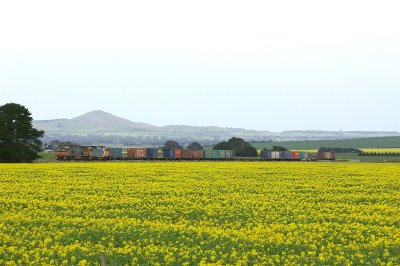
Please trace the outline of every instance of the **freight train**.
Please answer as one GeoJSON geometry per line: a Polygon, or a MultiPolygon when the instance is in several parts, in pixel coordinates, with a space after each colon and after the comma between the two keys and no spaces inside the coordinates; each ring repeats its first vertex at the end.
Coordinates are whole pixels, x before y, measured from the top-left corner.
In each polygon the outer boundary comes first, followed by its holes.
{"type": "MultiPolygon", "coordinates": [[[[56,155],[56,160],[74,160],[79,161],[104,160],[239,160],[244,159],[249,160],[249,158],[237,158],[233,150],[195,150],[187,149],[141,148],[120,148],[100,146],[61,145],[57,148],[56,155]]],[[[251,158],[253,159],[273,161],[298,161],[335,160],[335,152],[310,152],[288,151],[265,151],[260,158],[251,158]]]]}

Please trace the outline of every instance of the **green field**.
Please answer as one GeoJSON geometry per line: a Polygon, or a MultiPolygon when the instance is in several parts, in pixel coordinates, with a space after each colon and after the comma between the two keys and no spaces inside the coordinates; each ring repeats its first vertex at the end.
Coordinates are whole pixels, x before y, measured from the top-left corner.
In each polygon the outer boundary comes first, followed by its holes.
{"type": "Polygon", "coordinates": [[[37,154],[41,157],[35,160],[37,162],[49,162],[56,161],[55,157],[55,153],[53,152],[39,152],[39,154],[37,154]]]}
{"type": "Polygon", "coordinates": [[[400,162],[400,156],[360,156],[359,157],[357,153],[336,153],[336,160],[339,161],[351,161],[370,162],[400,162]]]}
{"type": "Polygon", "coordinates": [[[395,148],[400,147],[400,135],[395,137],[387,137],[365,138],[352,139],[336,140],[323,140],[301,141],[296,141],[274,142],[264,142],[252,143],[252,145],[258,149],[266,148],[270,149],[274,146],[281,146],[285,147],[290,150],[310,150],[317,149],[321,147],[338,148],[384,148],[393,147],[395,148]]]}

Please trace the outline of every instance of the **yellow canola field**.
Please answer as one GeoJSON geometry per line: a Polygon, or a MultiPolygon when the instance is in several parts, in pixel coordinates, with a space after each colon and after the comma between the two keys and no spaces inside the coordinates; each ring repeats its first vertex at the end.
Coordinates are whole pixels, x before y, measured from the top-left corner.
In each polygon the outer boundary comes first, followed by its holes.
{"type": "Polygon", "coordinates": [[[195,264],[272,265],[319,265],[323,264],[400,265],[400,164],[264,162],[175,162],[130,163],[64,163],[42,164],[0,164],[0,265],[100,265],[100,254],[104,254],[108,265],[191,265],[195,264]]]}
{"type": "Polygon", "coordinates": [[[368,153],[372,152],[381,153],[400,153],[400,148],[362,148],[361,150],[364,152],[368,152],[368,153]]]}

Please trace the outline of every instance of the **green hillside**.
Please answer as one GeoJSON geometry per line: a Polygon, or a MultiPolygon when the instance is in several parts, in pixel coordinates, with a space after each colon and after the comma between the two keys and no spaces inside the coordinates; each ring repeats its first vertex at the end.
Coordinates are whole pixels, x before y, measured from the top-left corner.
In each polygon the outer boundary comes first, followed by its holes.
{"type": "Polygon", "coordinates": [[[273,142],[260,142],[252,143],[252,145],[258,149],[266,148],[270,149],[273,146],[282,146],[287,148],[291,150],[305,150],[318,149],[319,147],[342,148],[379,148],[396,147],[400,147],[400,136],[385,137],[363,138],[354,139],[334,140],[323,140],[301,141],[295,141],[273,142]]]}

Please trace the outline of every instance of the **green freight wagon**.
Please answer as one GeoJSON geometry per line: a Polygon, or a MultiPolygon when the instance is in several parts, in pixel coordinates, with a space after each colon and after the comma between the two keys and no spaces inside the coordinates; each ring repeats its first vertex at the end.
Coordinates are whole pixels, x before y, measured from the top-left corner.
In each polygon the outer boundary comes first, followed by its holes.
{"type": "Polygon", "coordinates": [[[205,159],[217,160],[232,159],[235,157],[234,151],[230,150],[207,150],[203,153],[205,154],[205,159]]]}
{"type": "Polygon", "coordinates": [[[303,160],[304,161],[310,160],[310,157],[309,152],[299,152],[299,157],[298,155],[299,160],[303,160]]]}
{"type": "Polygon", "coordinates": [[[210,159],[221,160],[225,159],[226,153],[226,151],[224,150],[206,150],[205,153],[205,159],[210,159]]]}

